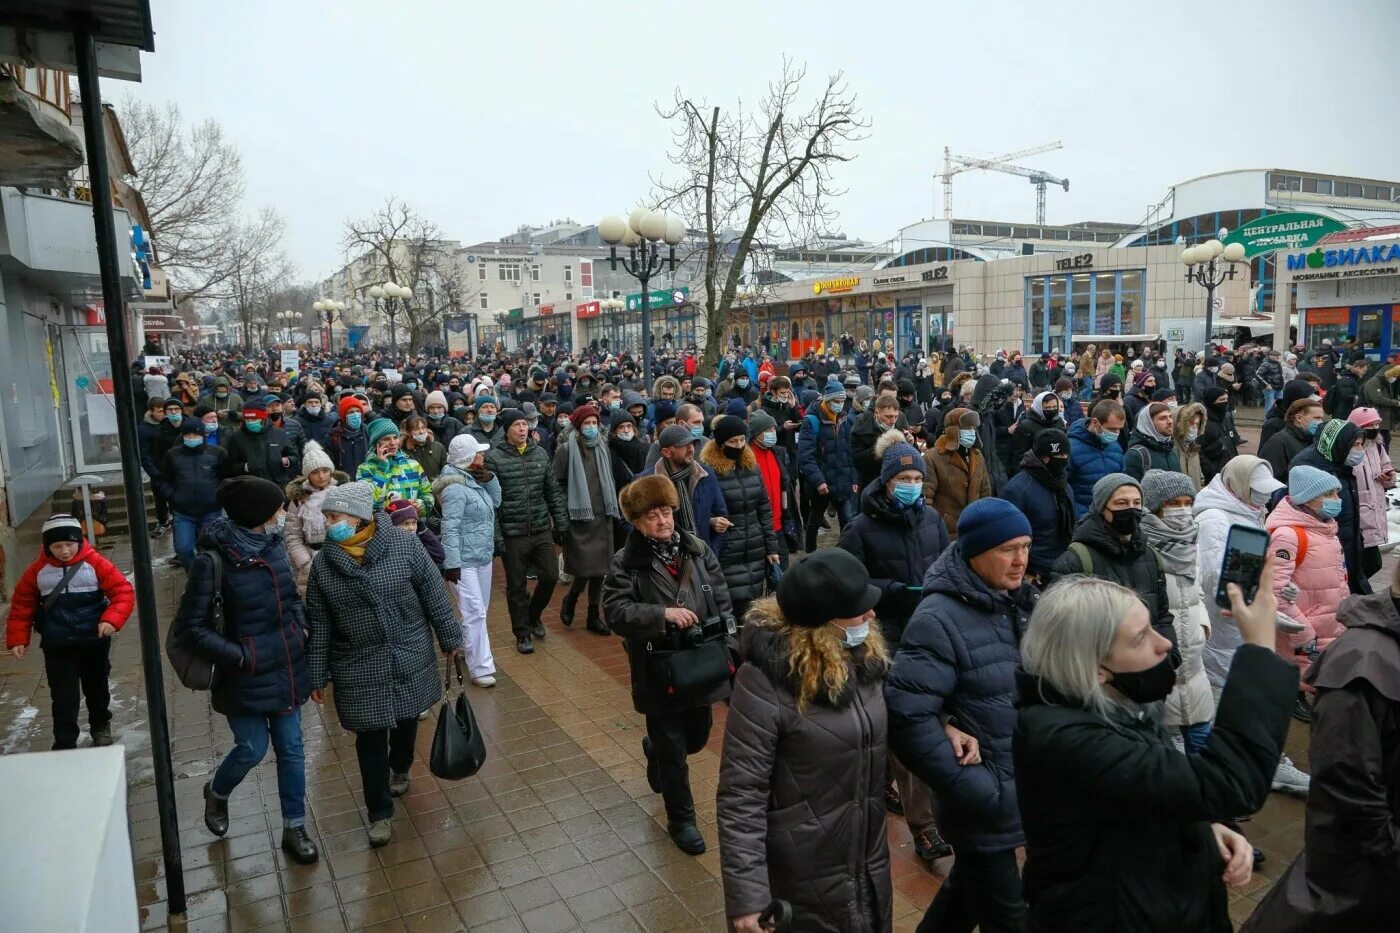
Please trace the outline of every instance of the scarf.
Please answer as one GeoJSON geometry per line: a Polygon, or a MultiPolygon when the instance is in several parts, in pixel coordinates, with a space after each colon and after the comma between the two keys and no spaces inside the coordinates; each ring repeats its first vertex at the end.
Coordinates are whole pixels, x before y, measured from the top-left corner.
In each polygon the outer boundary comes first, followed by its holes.
{"type": "Polygon", "coordinates": [[[281,536],[276,532],[262,532],[241,526],[227,519],[229,534],[235,546],[247,557],[259,555],[268,547],[277,541],[281,536]]]}
{"type": "Polygon", "coordinates": [[[375,520],[371,519],[367,524],[349,538],[339,544],[356,563],[363,564],[367,545],[374,535],[376,528],[375,520]]]}
{"type": "Polygon", "coordinates": [[[770,449],[753,447],[754,452],[767,496],[772,504],[773,524],[774,531],[781,532],[783,528],[783,510],[781,473],[776,457],[770,449]]]}
{"type": "Polygon", "coordinates": [[[620,517],[612,471],[610,451],[600,435],[590,440],[577,433],[574,443],[568,444],[567,504],[570,521],[591,522],[594,518],[585,465],[582,456],[581,445],[585,445],[592,449],[605,515],[615,519],[620,517]]]}
{"type": "Polygon", "coordinates": [[[1188,584],[1194,583],[1197,571],[1197,545],[1198,527],[1193,520],[1183,529],[1174,529],[1152,512],[1144,512],[1141,521],[1141,529],[1148,544],[1158,553],[1165,571],[1181,578],[1188,584]]]}
{"type": "Polygon", "coordinates": [[[320,508],[321,503],[329,493],[337,484],[333,478],[331,482],[325,489],[317,490],[312,486],[309,480],[304,480],[300,486],[308,493],[308,497],[300,507],[295,507],[300,516],[302,536],[305,543],[321,545],[325,540],[325,517],[320,508]]]}
{"type": "Polygon", "coordinates": [[[675,487],[679,504],[677,525],[681,528],[694,534],[700,534],[697,530],[689,481],[695,468],[693,461],[674,473],[666,466],[667,475],[673,483],[675,487]]]}
{"type": "Polygon", "coordinates": [[[674,531],[667,541],[659,541],[648,536],[646,540],[650,546],[656,559],[669,568],[678,564],[680,538],[678,533],[674,531]]]}

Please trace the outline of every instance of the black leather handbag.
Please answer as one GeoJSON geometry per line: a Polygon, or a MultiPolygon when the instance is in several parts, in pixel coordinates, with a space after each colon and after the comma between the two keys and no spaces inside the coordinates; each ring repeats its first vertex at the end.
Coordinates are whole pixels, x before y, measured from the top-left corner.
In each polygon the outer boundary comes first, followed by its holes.
{"type": "Polygon", "coordinates": [[[454,657],[445,662],[444,696],[432,744],[429,762],[430,771],[436,777],[447,780],[461,780],[477,773],[487,758],[485,743],[464,688],[465,679],[462,659],[454,657]],[[451,700],[451,675],[455,659],[458,689],[455,701],[451,700]]]}
{"type": "Polygon", "coordinates": [[[703,610],[700,623],[670,636],[665,642],[647,644],[648,671],[652,681],[665,689],[667,693],[683,695],[706,689],[729,679],[735,670],[728,643],[734,632],[732,617],[721,616],[707,576],[699,560],[688,560],[680,578],[678,590],[684,592],[688,578],[693,573],[698,576],[704,605],[692,609],[703,610]]]}

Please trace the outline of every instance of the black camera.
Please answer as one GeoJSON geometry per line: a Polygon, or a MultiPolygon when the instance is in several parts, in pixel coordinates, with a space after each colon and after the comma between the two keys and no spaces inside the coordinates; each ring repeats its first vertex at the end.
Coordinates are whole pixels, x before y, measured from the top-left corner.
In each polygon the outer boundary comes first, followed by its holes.
{"type": "Polygon", "coordinates": [[[673,629],[667,633],[671,648],[678,650],[693,648],[727,635],[732,636],[737,632],[737,623],[735,617],[729,613],[706,618],[691,626],[681,629],[673,629]]]}

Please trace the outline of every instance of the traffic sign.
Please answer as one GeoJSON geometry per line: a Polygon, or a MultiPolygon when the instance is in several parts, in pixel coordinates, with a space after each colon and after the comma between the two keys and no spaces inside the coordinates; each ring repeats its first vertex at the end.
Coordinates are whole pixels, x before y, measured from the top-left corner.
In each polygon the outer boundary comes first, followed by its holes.
{"type": "MultiPolygon", "coordinates": [[[[687,286],[673,289],[659,290],[652,290],[649,294],[649,306],[654,309],[665,306],[679,306],[685,304],[688,300],[689,290],[687,286]]],[[[625,300],[627,311],[640,311],[642,292],[627,294],[625,300]]]]}

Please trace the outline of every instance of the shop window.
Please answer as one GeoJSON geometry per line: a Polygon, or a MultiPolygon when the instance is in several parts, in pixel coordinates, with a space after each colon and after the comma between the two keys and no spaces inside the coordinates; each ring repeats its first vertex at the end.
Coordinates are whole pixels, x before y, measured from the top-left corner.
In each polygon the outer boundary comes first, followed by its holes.
{"type": "Polygon", "coordinates": [[[1115,290],[1116,273],[1109,272],[1094,274],[1094,319],[1092,332],[1097,335],[1106,336],[1113,335],[1116,317],[1115,290]]]}
{"type": "Polygon", "coordinates": [[[1094,276],[1087,274],[1079,274],[1071,277],[1070,283],[1071,287],[1070,304],[1071,314],[1071,335],[1080,335],[1090,333],[1090,286],[1094,276]]]}
{"type": "Polygon", "coordinates": [[[1045,338],[1044,304],[1045,298],[1045,291],[1048,282],[1048,278],[1027,278],[1026,283],[1026,297],[1025,301],[1026,313],[1030,323],[1030,334],[1029,347],[1039,348],[1043,345],[1045,338]]]}
{"type": "Polygon", "coordinates": [[[1052,276],[1049,281],[1049,292],[1047,300],[1048,312],[1048,343],[1039,347],[1040,350],[1051,349],[1061,349],[1066,345],[1065,334],[1068,276],[1052,276]]]}
{"type": "Polygon", "coordinates": [[[1379,350],[1381,337],[1382,315],[1379,310],[1367,310],[1358,314],[1357,337],[1360,347],[1367,352],[1379,350]]]}
{"type": "Polygon", "coordinates": [[[1331,195],[1333,192],[1333,182],[1328,179],[1315,179],[1315,193],[1323,195],[1331,195]]]}

